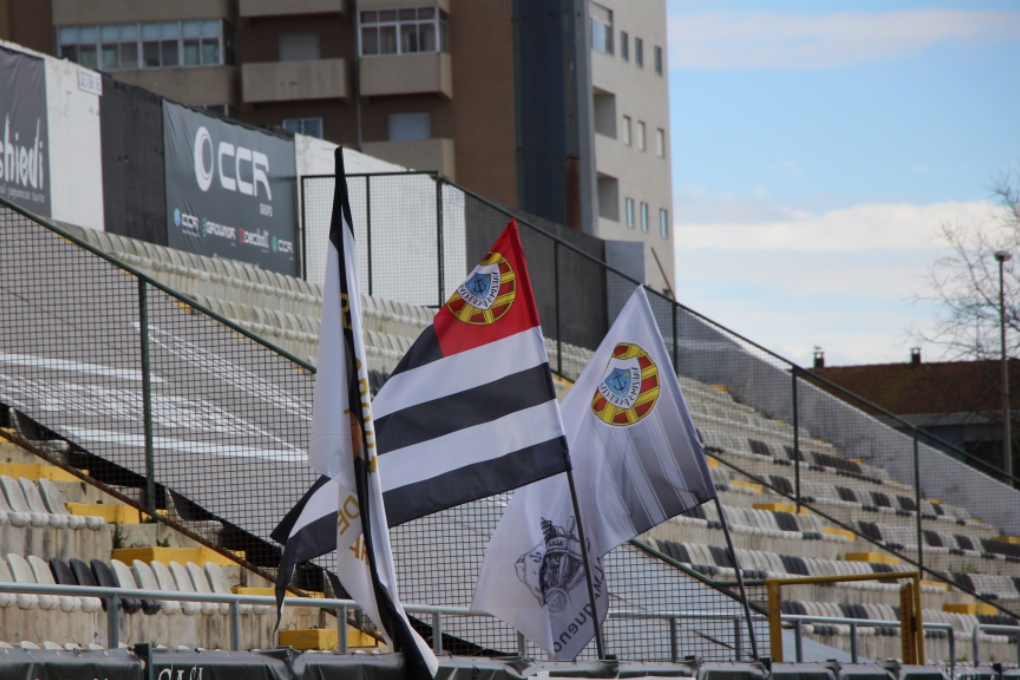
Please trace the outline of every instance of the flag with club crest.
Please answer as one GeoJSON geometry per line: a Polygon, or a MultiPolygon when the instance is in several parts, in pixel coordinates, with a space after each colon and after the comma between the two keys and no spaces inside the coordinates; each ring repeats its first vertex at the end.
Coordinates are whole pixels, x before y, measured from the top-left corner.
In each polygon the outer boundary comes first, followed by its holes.
{"type": "MultiPolygon", "coordinates": [[[[560,407],[570,449],[579,506],[590,557],[598,618],[604,621],[609,599],[602,559],[607,552],[664,521],[716,497],[716,489],[667,351],[643,288],[637,288],[560,407]]],[[[516,490],[489,544],[478,579],[472,609],[486,611],[507,622],[557,660],[573,660],[590,641],[594,633],[573,504],[565,475],[558,475],[516,490]]]]}

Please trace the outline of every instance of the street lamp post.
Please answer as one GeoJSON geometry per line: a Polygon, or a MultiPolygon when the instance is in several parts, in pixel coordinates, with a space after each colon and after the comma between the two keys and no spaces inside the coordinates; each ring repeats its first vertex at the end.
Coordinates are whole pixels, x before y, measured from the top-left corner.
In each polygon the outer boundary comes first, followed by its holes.
{"type": "Polygon", "coordinates": [[[1009,479],[1013,476],[1011,441],[1010,406],[1006,336],[1005,304],[1004,295],[1004,263],[1012,258],[1011,253],[1001,250],[995,252],[994,256],[999,266],[1000,339],[1002,368],[1003,424],[1003,441],[1004,471],[1009,479]]]}

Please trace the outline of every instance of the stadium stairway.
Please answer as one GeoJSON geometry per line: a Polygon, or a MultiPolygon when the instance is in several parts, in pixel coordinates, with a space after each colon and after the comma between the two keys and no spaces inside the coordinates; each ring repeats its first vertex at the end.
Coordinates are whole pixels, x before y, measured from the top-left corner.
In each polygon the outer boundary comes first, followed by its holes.
{"type": "MultiPolygon", "coordinates": [[[[894,481],[884,469],[845,457],[841,450],[800,428],[800,489],[805,502],[853,531],[848,531],[813,512],[797,513],[790,500],[794,485],[794,432],[791,424],[770,418],[732,398],[725,386],[710,385],[681,376],[681,384],[699,435],[714,461],[712,471],[745,574],[750,577],[777,575],[824,575],[903,570],[892,551],[911,557],[917,554],[916,521],[921,512],[926,565],[946,572],[947,582],[922,587],[925,612],[947,617],[964,634],[980,614],[958,614],[953,607],[978,607],[970,591],[1015,608],[1020,595],[1020,545],[1003,540],[1002,531],[971,516],[966,508],[924,498],[918,508],[913,487],[894,481]]],[[[306,362],[314,363],[321,305],[321,287],[245,265],[193,255],[105,233],[80,230],[79,237],[306,362]]],[[[666,523],[642,538],[650,545],[714,578],[732,577],[719,518],[713,508],[704,507],[666,523]]],[[[377,391],[435,311],[426,308],[365,296],[363,303],[373,391],[377,391]]],[[[896,589],[885,583],[790,588],[789,601],[832,612],[830,605],[897,607],[896,589]]],[[[562,348],[565,373],[577,375],[587,362],[591,351],[567,345],[562,348]]],[[[1016,659],[1016,649],[1004,642],[1000,659],[1016,659]]],[[[840,632],[828,644],[848,649],[847,637],[840,632]]],[[[832,631],[821,629],[810,633],[824,643],[832,631]]],[[[551,361],[555,363],[556,343],[546,338],[551,361]]],[[[556,384],[561,397],[570,386],[566,380],[556,384]]],[[[885,659],[877,646],[873,656],[885,659]]]]}
{"type": "MultiPolygon", "coordinates": [[[[162,591],[270,594],[272,583],[162,523],[153,522],[141,512],[65,470],[50,463],[4,438],[0,442],[0,583],[136,587],[162,591]]],[[[0,640],[12,645],[86,649],[107,645],[106,603],[98,598],[10,594],[0,591],[0,640]]],[[[156,641],[163,645],[214,648],[229,647],[228,606],[175,601],[139,601],[125,599],[118,611],[121,644],[156,641]]],[[[268,606],[241,605],[241,638],[249,647],[274,647],[275,615],[268,606]]],[[[314,610],[290,607],[286,609],[282,629],[336,628],[335,617],[314,610]]]]}

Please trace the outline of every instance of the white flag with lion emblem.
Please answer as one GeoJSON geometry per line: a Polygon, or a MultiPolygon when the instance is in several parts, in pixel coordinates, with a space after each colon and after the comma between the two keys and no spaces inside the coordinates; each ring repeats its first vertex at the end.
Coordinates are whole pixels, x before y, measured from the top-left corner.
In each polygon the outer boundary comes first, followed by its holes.
{"type": "MultiPolygon", "coordinates": [[[[609,599],[602,558],[613,548],[664,521],[716,497],[716,491],[669,356],[643,289],[638,287],[561,406],[590,558],[599,620],[605,620],[609,599]]],[[[471,609],[486,611],[509,623],[558,661],[574,659],[594,636],[575,515],[566,478],[561,474],[519,489],[512,498],[487,548],[471,609]]]]}

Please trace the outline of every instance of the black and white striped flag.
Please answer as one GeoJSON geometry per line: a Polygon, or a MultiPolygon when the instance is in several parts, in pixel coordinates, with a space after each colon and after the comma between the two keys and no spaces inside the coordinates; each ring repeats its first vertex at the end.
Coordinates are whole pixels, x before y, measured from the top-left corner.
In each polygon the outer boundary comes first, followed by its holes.
{"type": "Polygon", "coordinates": [[[363,342],[355,247],[341,148],[337,148],[334,205],[327,252],[327,263],[308,463],[335,483],[317,482],[334,500],[310,492],[286,518],[275,534],[286,528],[287,540],[276,585],[277,599],[280,604],[295,565],[324,553],[316,552],[329,545],[325,532],[332,534],[337,555],[337,574],[344,588],[382,632],[393,650],[404,652],[409,674],[414,679],[434,678],[439,664],[431,649],[411,627],[398,596],[386,520],[368,378],[368,366],[363,342]]]}

